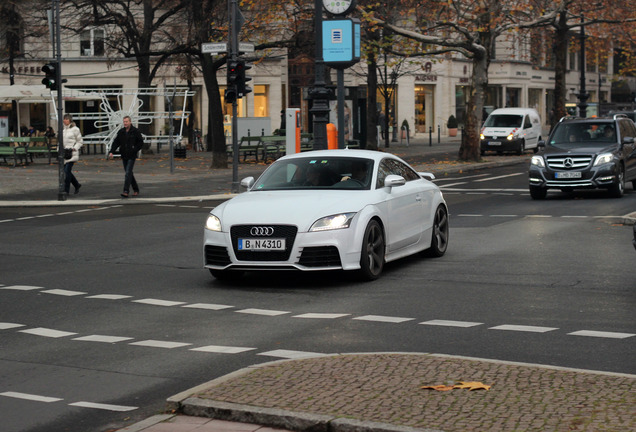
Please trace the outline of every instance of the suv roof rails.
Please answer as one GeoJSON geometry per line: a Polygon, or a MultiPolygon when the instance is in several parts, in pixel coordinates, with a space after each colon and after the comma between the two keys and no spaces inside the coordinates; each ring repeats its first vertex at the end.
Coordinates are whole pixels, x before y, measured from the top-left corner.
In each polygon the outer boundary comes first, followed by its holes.
{"type": "Polygon", "coordinates": [[[581,119],[581,117],[575,116],[563,116],[559,121],[559,123],[568,120],[581,119]]]}
{"type": "Polygon", "coordinates": [[[625,114],[621,113],[617,114],[615,114],[613,115],[613,119],[626,118],[627,118],[629,117],[625,114]]]}

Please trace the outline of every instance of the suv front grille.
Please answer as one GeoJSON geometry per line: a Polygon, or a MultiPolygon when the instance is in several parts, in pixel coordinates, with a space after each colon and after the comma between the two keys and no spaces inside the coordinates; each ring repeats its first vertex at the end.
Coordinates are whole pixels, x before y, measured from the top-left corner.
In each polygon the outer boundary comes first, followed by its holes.
{"type": "Polygon", "coordinates": [[[266,227],[262,225],[239,225],[232,226],[230,230],[232,246],[236,256],[239,261],[288,261],[295,239],[298,230],[296,226],[286,225],[266,225],[273,228],[273,233],[268,236],[264,236],[252,235],[250,232],[253,227],[266,227]],[[285,238],[285,251],[248,251],[238,250],[238,238],[285,238]]]}
{"type": "Polygon", "coordinates": [[[577,156],[548,156],[547,161],[548,167],[552,169],[573,169],[578,170],[583,169],[589,166],[592,161],[593,157],[592,155],[581,155],[577,156]]]}

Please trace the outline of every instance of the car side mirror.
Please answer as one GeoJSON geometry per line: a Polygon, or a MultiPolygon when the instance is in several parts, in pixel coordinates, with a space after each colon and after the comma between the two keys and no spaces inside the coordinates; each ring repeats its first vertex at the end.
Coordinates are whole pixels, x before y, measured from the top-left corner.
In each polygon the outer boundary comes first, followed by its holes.
{"type": "Polygon", "coordinates": [[[539,140],[537,144],[538,148],[544,148],[545,146],[545,141],[543,140],[539,140]]]}
{"type": "Polygon", "coordinates": [[[634,137],[625,137],[622,142],[624,143],[622,144],[633,144],[635,142],[634,137]]]}
{"type": "Polygon", "coordinates": [[[253,186],[255,181],[254,177],[250,176],[243,179],[242,179],[240,184],[248,190],[250,190],[252,186],[253,186]]]}
{"type": "Polygon", "coordinates": [[[390,187],[401,186],[405,185],[406,181],[402,176],[395,175],[391,174],[386,177],[384,181],[384,186],[386,187],[390,187]]]}
{"type": "Polygon", "coordinates": [[[418,175],[422,178],[431,181],[435,179],[435,177],[433,173],[427,172],[418,172],[418,175]]]}

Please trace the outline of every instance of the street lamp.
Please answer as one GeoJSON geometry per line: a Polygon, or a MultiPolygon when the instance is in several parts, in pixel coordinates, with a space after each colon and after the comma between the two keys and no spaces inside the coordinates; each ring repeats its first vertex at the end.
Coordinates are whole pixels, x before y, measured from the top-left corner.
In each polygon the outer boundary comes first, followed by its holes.
{"type": "Polygon", "coordinates": [[[585,61],[585,32],[583,22],[584,24],[584,17],[581,13],[580,40],[580,88],[578,96],[579,102],[578,106],[579,108],[579,115],[585,118],[587,115],[587,101],[590,95],[586,92],[585,61]]]}

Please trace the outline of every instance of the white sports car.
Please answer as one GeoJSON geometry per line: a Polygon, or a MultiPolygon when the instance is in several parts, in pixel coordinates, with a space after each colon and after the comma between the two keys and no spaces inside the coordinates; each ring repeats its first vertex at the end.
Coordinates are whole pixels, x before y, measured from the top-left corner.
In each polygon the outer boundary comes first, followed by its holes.
{"type": "Polygon", "coordinates": [[[261,270],[355,270],[365,281],[379,278],[385,263],[425,250],[429,256],[440,257],[446,252],[449,236],[449,221],[447,205],[438,187],[430,181],[435,176],[416,172],[399,157],[384,152],[346,149],[315,151],[285,156],[268,167],[256,181],[250,176],[240,183],[249,190],[212,209],[208,217],[204,231],[204,266],[217,278],[231,277],[242,271],[261,270]]]}

